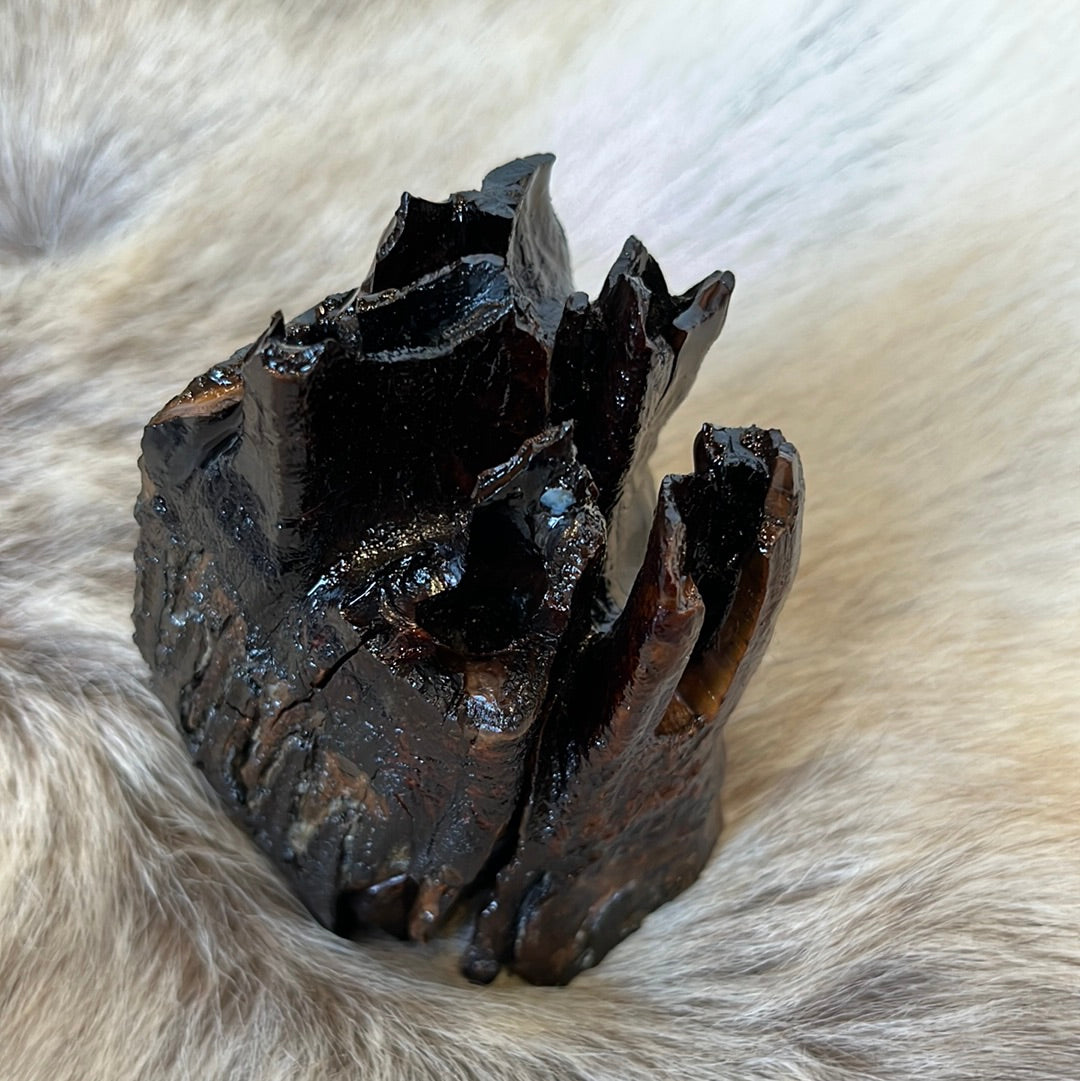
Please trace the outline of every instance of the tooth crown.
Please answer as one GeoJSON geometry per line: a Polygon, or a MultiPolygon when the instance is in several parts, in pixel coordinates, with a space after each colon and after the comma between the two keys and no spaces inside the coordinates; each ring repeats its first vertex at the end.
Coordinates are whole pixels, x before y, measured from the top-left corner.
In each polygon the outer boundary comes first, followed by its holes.
{"type": "Polygon", "coordinates": [[[331,296],[288,324],[278,313],[255,343],[196,379],[148,423],[143,443],[134,635],[160,694],[213,787],[322,923],[345,935],[368,925],[420,940],[437,930],[457,903],[480,896],[462,969],[473,980],[490,980],[504,964],[536,983],[564,983],[604,954],[698,875],[721,829],[722,725],[761,657],[797,564],[802,484],[797,454],[776,430],[704,428],[696,440],[694,473],[664,478],[652,518],[641,498],[659,429],[686,394],[725,317],[734,278],[717,272],[681,296],[670,296],[658,266],[636,239],[629,239],[595,302],[572,290],[565,238],[547,197],[551,156],[531,156],[491,172],[480,188],[437,204],[405,195],[361,287],[331,296]]]}

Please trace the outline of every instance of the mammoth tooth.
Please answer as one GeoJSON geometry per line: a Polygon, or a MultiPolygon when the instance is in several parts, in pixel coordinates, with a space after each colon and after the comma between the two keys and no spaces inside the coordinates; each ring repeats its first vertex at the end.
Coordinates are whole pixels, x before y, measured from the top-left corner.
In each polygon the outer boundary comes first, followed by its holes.
{"type": "Polygon", "coordinates": [[[722,726],[763,653],[797,564],[802,482],[797,455],[776,430],[704,428],[696,441],[694,472],[663,479],[657,501],[649,493],[648,464],[660,428],[683,398],[725,319],[734,278],[718,271],[682,295],[671,295],[656,263],[637,239],[628,240],[595,301],[572,291],[566,242],[548,196],[549,155],[513,161],[442,204],[405,195],[361,287],[335,294],[288,323],[278,313],[258,340],[196,378],[146,425],[140,460],[135,635],[159,694],[212,787],[321,923],[344,935],[372,927],[423,940],[460,909],[474,926],[462,969],[472,980],[490,980],[503,964],[533,982],[562,984],[603,955],[699,874],[721,830],[722,726]]]}

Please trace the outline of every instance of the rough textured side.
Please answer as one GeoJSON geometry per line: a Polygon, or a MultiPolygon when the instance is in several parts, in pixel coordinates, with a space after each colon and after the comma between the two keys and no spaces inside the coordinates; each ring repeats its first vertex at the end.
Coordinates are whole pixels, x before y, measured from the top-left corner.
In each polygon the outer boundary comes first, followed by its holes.
{"type": "MultiPolygon", "coordinates": [[[[134,635],[162,697],[212,787],[324,925],[346,935],[374,928],[425,941],[473,894],[489,895],[462,971],[489,982],[503,962],[534,982],[563,983],[597,962],[650,912],[693,882],[719,835],[723,720],[746,685],[746,643],[716,631],[737,608],[756,664],[798,563],[797,519],[776,519],[791,535],[771,586],[751,565],[753,540],[765,525],[778,433],[714,431],[699,438],[695,474],[665,481],[657,513],[677,531],[645,552],[640,534],[650,456],[724,323],[734,276],[717,271],[682,296],[671,296],[657,263],[634,237],[627,242],[594,304],[571,290],[566,241],[547,194],[552,155],[535,155],[494,169],[479,188],[436,203],[404,195],[363,287],[332,295],[287,324],[279,312],[255,343],[195,379],[149,421],[143,443],[134,635]],[[680,647],[668,648],[661,616],[672,589],[705,595],[680,647]],[[653,723],[665,732],[654,745],[627,736],[653,723]],[[683,674],[713,689],[682,697],[683,674]],[[642,779],[664,775],[662,791],[646,799],[642,779]],[[532,945],[512,948],[510,938],[528,933],[532,945]],[[660,566],[680,581],[655,584],[660,566]]],[[[787,447],[794,501],[802,499],[797,459],[787,447]]]]}

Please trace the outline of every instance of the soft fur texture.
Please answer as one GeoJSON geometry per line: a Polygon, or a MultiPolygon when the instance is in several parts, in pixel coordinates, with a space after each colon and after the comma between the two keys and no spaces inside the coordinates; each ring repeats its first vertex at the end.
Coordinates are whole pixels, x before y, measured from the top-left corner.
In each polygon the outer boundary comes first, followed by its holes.
{"type": "Polygon", "coordinates": [[[710,1078],[1080,1078],[1080,740],[1076,667],[1080,598],[1080,281],[1078,11],[1071,0],[861,2],[473,3],[50,3],[4,0],[0,13],[0,1073],[6,1079],[367,1079],[371,1081],[710,1078]],[[767,660],[730,725],[726,833],[703,878],[569,989],[536,989],[506,976],[484,990],[459,979],[453,938],[426,947],[336,940],[311,921],[206,792],[147,685],[130,629],[137,444],[143,422],[193,375],[254,337],[277,306],[289,313],[359,280],[402,188],[440,199],[513,155],[556,151],[554,198],[575,252],[578,285],[594,293],[629,231],[643,237],[679,289],[719,265],[738,276],[729,323],[692,398],[663,440],[658,470],[684,467],[698,422],[778,425],[802,451],[809,485],[802,569],[767,660]]]}

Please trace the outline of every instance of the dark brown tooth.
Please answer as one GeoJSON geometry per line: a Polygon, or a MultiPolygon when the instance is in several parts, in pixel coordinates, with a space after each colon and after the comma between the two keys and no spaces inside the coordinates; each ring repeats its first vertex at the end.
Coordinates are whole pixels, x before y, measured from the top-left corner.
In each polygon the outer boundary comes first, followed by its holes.
{"type": "Polygon", "coordinates": [[[290,323],[277,313],[257,341],[197,378],[147,424],[142,447],[134,634],[159,693],[212,786],[321,922],[346,935],[370,926],[420,941],[437,932],[456,908],[474,919],[474,937],[462,965],[470,979],[489,981],[504,964],[533,982],[563,983],[600,959],[652,910],[693,882],[719,834],[724,722],[763,652],[797,563],[801,479],[796,454],[776,431],[705,428],[696,441],[694,473],[664,479],[656,504],[647,466],[661,426],[684,396],[724,320],[734,278],[722,272],[673,297],[656,262],[636,238],[628,240],[595,301],[572,291],[566,242],[548,197],[549,154],[497,168],[479,188],[437,204],[405,195],[361,287],[332,295],[290,323]]]}

